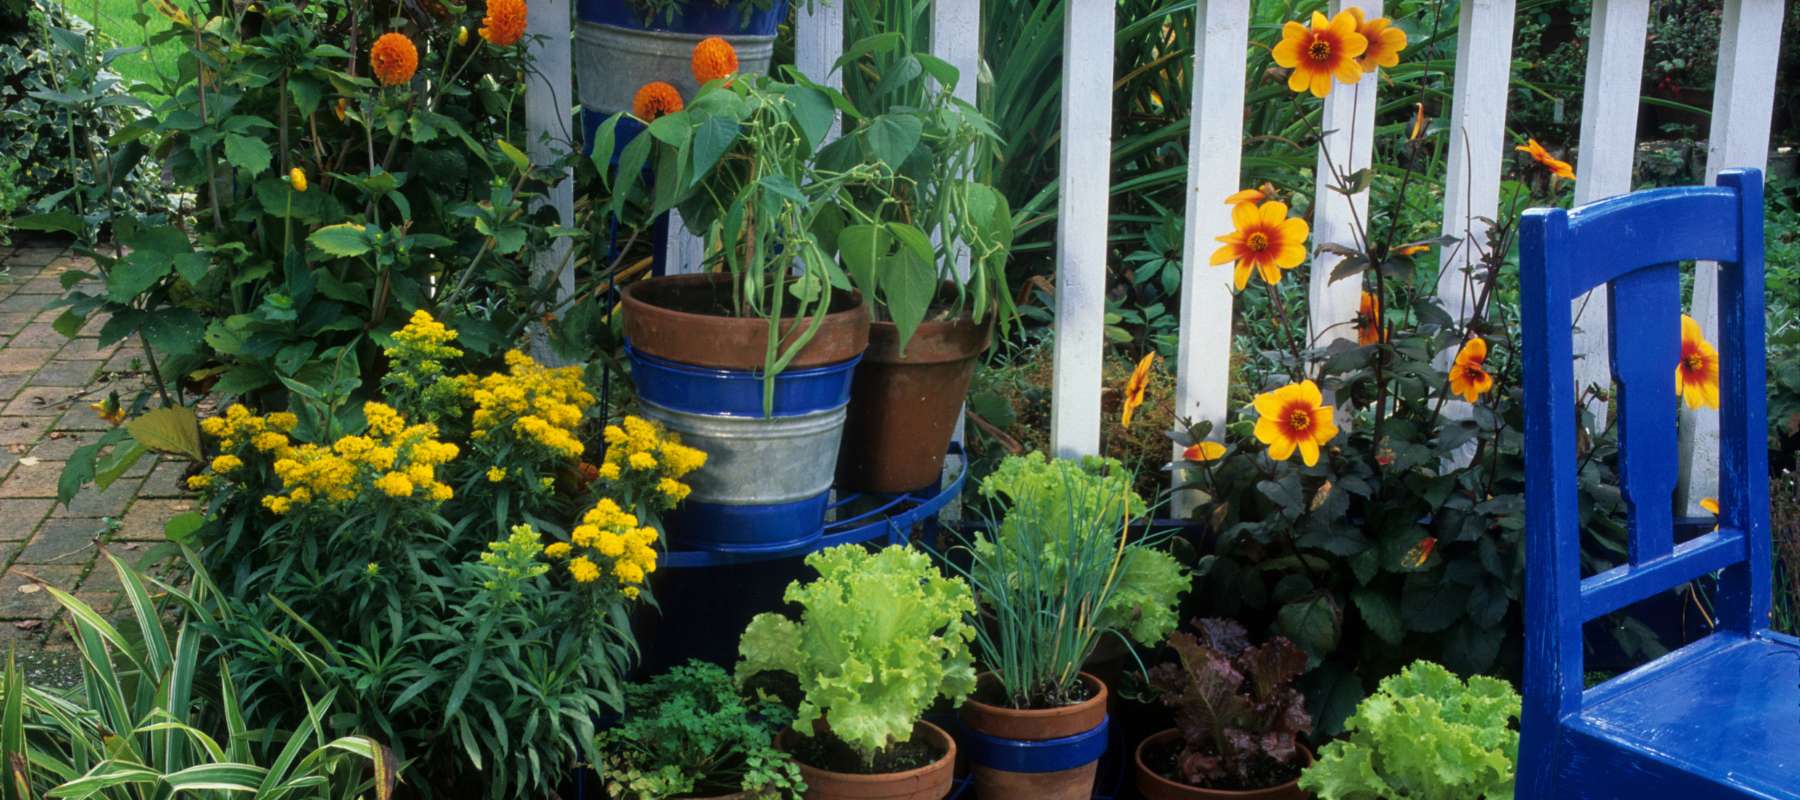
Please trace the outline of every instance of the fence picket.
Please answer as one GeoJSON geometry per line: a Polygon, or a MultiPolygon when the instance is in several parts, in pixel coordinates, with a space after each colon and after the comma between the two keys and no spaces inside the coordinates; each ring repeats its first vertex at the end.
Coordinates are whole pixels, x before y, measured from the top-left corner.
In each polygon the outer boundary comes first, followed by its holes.
{"type": "Polygon", "coordinates": [[[1501,169],[1505,159],[1505,125],[1512,53],[1514,0],[1465,0],[1460,11],[1452,104],[1446,120],[1449,131],[1443,233],[1461,238],[1463,242],[1440,249],[1439,298],[1457,321],[1467,320],[1476,299],[1469,290],[1468,271],[1479,259],[1475,245],[1486,242],[1490,221],[1498,216],[1501,169]]]}
{"type": "Polygon", "coordinates": [[[1115,10],[1114,0],[1069,0],[1064,19],[1061,103],[1062,125],[1058,211],[1052,406],[1050,438],[1055,455],[1067,457],[1099,453],[1110,169],[1115,10]]]}
{"type": "MultiPolygon", "coordinates": [[[[1588,60],[1584,85],[1579,153],[1574,166],[1577,176],[1573,202],[1577,205],[1630,191],[1636,145],[1636,131],[1648,12],[1648,0],[1594,0],[1588,60]]],[[[1575,344],[1575,385],[1578,393],[1593,384],[1609,390],[1611,383],[1608,342],[1608,302],[1605,290],[1597,290],[1574,302],[1575,344]]],[[[1589,405],[1596,419],[1605,419],[1606,404],[1597,400],[1589,405]]]]}
{"type": "MultiPolygon", "coordinates": [[[[560,13],[529,14],[525,46],[536,66],[526,88],[525,121],[527,155],[533,164],[544,165],[562,157],[574,147],[571,117],[573,99],[571,10],[565,6],[560,13]]],[[[546,251],[535,255],[531,275],[536,280],[552,272],[557,272],[555,296],[559,304],[574,293],[574,271],[571,239],[555,238],[546,251]]],[[[572,171],[565,169],[560,180],[548,188],[542,201],[556,209],[559,225],[574,226],[574,189],[572,171]]],[[[532,355],[545,360],[555,360],[542,327],[534,325],[531,334],[532,355]]]]}
{"type": "MultiPolygon", "coordinates": [[[[1323,348],[1335,341],[1355,338],[1353,322],[1358,310],[1362,283],[1360,277],[1331,281],[1331,273],[1345,257],[1324,251],[1327,244],[1356,248],[1355,232],[1367,222],[1368,194],[1367,190],[1348,196],[1335,191],[1334,170],[1347,176],[1370,166],[1373,140],[1374,113],[1378,94],[1378,72],[1366,73],[1354,87],[1334,82],[1332,92],[1324,99],[1320,125],[1325,134],[1318,153],[1314,193],[1313,232],[1314,250],[1309,279],[1309,345],[1323,348]]],[[[1368,18],[1382,15],[1382,0],[1333,0],[1330,11],[1333,15],[1351,6],[1361,7],[1368,18]]]]}
{"type": "MultiPolygon", "coordinates": [[[[845,2],[812,2],[802,4],[798,11],[795,28],[795,52],[796,68],[814,82],[842,88],[842,75],[832,71],[833,64],[840,58],[844,50],[845,2]]],[[[834,118],[827,140],[836,138],[841,131],[841,119],[834,118]]]]}
{"type": "MultiPolygon", "coordinates": [[[[1232,269],[1208,265],[1217,237],[1231,230],[1230,209],[1221,201],[1240,187],[1243,122],[1241,114],[1209,112],[1213,109],[1238,109],[1244,106],[1250,0],[1198,0],[1196,7],[1195,45],[1188,147],[1188,166],[1180,311],[1180,335],[1176,366],[1175,415],[1213,423],[1212,439],[1222,439],[1228,403],[1233,312],[1232,269]]],[[[1193,492],[1181,492],[1173,498],[1177,517],[1192,510],[1193,492]]],[[[1181,464],[1180,447],[1173,456],[1181,464]]]]}
{"type": "MultiPolygon", "coordinates": [[[[981,25],[980,4],[976,2],[934,2],[931,7],[931,54],[948,62],[959,70],[959,78],[954,95],[972,106],[977,102],[977,89],[980,66],[980,37],[981,25]]],[[[955,273],[960,277],[967,277],[970,266],[970,254],[966,247],[959,247],[954,257],[955,273]]]]}
{"type": "MultiPolygon", "coordinates": [[[[1784,9],[1782,0],[1726,0],[1723,8],[1721,36],[1706,168],[1707,183],[1713,183],[1721,169],[1739,167],[1766,168],[1776,75],[1784,9]]],[[[1717,410],[1692,411],[1682,407],[1682,504],[1693,516],[1705,513],[1698,506],[1699,499],[1718,495],[1719,463],[1719,418],[1717,410]]],[[[1710,341],[1718,342],[1717,266],[1709,261],[1696,264],[1690,314],[1700,323],[1710,341]]]]}

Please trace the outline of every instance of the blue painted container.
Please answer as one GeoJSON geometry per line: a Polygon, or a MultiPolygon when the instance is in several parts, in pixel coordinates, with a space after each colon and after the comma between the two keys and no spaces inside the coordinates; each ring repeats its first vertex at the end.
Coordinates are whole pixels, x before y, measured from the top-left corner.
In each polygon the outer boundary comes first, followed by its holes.
{"type": "Polygon", "coordinates": [[[979,797],[1029,798],[1033,800],[1088,800],[1093,794],[1098,763],[1107,751],[1111,719],[1107,714],[1109,695],[1104,683],[1085,671],[1079,678],[1090,687],[1091,697],[1075,705],[1044,709],[1013,709],[970,698],[961,706],[962,741],[972,766],[971,774],[979,797]]]}

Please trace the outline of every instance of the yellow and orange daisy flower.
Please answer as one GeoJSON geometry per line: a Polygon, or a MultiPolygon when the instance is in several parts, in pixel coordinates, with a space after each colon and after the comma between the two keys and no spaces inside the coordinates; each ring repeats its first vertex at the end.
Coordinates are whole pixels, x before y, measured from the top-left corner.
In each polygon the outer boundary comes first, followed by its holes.
{"type": "Polygon", "coordinates": [[[1148,386],[1151,369],[1157,354],[1153,350],[1138,361],[1125,386],[1121,425],[1129,429],[1135,410],[1143,403],[1148,386]]]}
{"type": "Polygon", "coordinates": [[[1338,429],[1334,421],[1334,409],[1324,405],[1321,392],[1313,381],[1305,380],[1257,396],[1252,403],[1259,416],[1254,431],[1256,438],[1269,446],[1268,454],[1271,459],[1279,461],[1289,459],[1298,449],[1306,466],[1317,464],[1321,447],[1337,435],[1338,429]]]}
{"type": "Polygon", "coordinates": [[[1528,139],[1527,144],[1515,147],[1516,151],[1527,153],[1532,159],[1550,171],[1553,181],[1557,179],[1565,179],[1574,180],[1576,176],[1572,166],[1567,162],[1556,158],[1534,139],[1528,139]]]}
{"type": "Polygon", "coordinates": [[[633,99],[632,114],[646,123],[666,115],[680,111],[683,107],[682,97],[673,85],[662,81],[654,81],[646,84],[638,90],[633,99]]]}
{"type": "Polygon", "coordinates": [[[1279,282],[1282,270],[1296,268],[1306,257],[1304,242],[1310,232],[1305,220],[1288,217],[1288,206],[1278,201],[1270,201],[1258,205],[1249,201],[1235,204],[1231,213],[1235,232],[1216,238],[1225,244],[1213,253],[1210,263],[1215,266],[1235,262],[1235,288],[1240,291],[1244,289],[1253,270],[1259,273],[1264,281],[1272,285],[1279,282]]]}
{"type": "Polygon", "coordinates": [[[1684,313],[1681,324],[1681,354],[1676,370],[1676,392],[1690,410],[1704,407],[1716,409],[1720,406],[1719,390],[1720,370],[1719,354],[1715,347],[1705,339],[1704,332],[1696,320],[1684,313]]]}
{"type": "Polygon", "coordinates": [[[380,83],[390,86],[404,84],[411,80],[418,67],[418,54],[415,45],[406,35],[396,32],[389,32],[379,37],[371,47],[370,64],[375,76],[380,83]]]}
{"type": "Polygon", "coordinates": [[[1200,441],[1184,449],[1183,454],[1184,460],[1199,463],[1205,463],[1215,461],[1223,457],[1227,450],[1226,446],[1218,442],[1210,441],[1200,441]]]}
{"type": "Polygon", "coordinates": [[[738,57],[734,47],[724,38],[715,36],[703,39],[694,47],[691,57],[691,67],[694,78],[698,83],[703,84],[730,76],[738,71],[739,67],[738,57]]]}
{"type": "Polygon", "coordinates": [[[1239,191],[1227,196],[1224,201],[1226,205],[1235,207],[1246,203],[1254,205],[1262,202],[1267,199],[1267,195],[1260,189],[1253,188],[1239,191]]]}
{"type": "Polygon", "coordinates": [[[479,33],[482,38],[493,45],[505,47],[515,44],[523,37],[527,27],[527,7],[524,0],[489,0],[479,33]]]}
{"type": "Polygon", "coordinates": [[[1329,20],[1321,13],[1313,12],[1310,27],[1294,21],[1284,24],[1282,40],[1271,50],[1275,64],[1292,70],[1287,86],[1296,93],[1309,91],[1316,97],[1325,98],[1331,90],[1333,79],[1348,84],[1356,84],[1363,76],[1363,68],[1357,61],[1369,47],[1369,41],[1358,31],[1359,19],[1357,15],[1345,10],[1329,20]]]}
{"type": "Polygon", "coordinates": [[[1368,345],[1378,343],[1386,338],[1380,324],[1381,308],[1380,300],[1372,292],[1362,291],[1359,308],[1355,322],[1359,345],[1368,345]]]}
{"type": "Polygon", "coordinates": [[[1352,6],[1344,11],[1353,15],[1358,24],[1357,32],[1365,38],[1368,45],[1358,61],[1363,72],[1374,72],[1380,67],[1394,68],[1399,62],[1399,54],[1407,47],[1407,36],[1403,30],[1392,25],[1392,21],[1385,17],[1366,19],[1362,8],[1352,6]]]}
{"type": "MultiPolygon", "coordinates": [[[[1721,509],[1717,499],[1712,497],[1707,497],[1699,501],[1699,506],[1713,515],[1717,519],[1721,513],[1721,509]]],[[[1716,522],[1713,530],[1717,531],[1719,527],[1716,522]]]]}
{"type": "Polygon", "coordinates": [[[1465,401],[1473,403],[1492,388],[1493,380],[1485,365],[1489,347],[1483,338],[1471,337],[1456,354],[1449,375],[1451,393],[1461,396],[1465,401]]]}

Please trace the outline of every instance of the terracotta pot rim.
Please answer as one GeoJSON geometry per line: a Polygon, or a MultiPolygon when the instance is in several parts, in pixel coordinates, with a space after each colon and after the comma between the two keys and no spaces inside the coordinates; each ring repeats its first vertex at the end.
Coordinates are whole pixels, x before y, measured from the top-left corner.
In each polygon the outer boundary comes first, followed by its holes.
{"type": "MultiPolygon", "coordinates": [[[[927,721],[919,720],[914,727],[914,737],[922,732],[934,736],[944,747],[944,753],[936,760],[926,765],[901,772],[866,774],[839,772],[807,764],[796,758],[793,762],[804,771],[810,771],[830,776],[831,780],[847,783],[877,784],[903,781],[944,769],[947,763],[953,763],[958,753],[954,738],[941,728],[927,721]]],[[[787,728],[777,737],[777,747],[785,752],[792,752],[785,745],[791,742],[791,737],[800,735],[791,728],[787,728]]]]}
{"type": "MultiPolygon", "coordinates": [[[[1148,777],[1161,786],[1192,793],[1200,793],[1219,798],[1245,798],[1251,800],[1265,796],[1269,793],[1290,789],[1298,783],[1298,778],[1276,785],[1259,789],[1241,790],[1216,789],[1191,785],[1169,779],[1147,765],[1144,760],[1144,754],[1149,747],[1180,736],[1178,728],[1168,728],[1151,735],[1142,740],[1134,750],[1133,759],[1139,777],[1148,777]]],[[[1314,760],[1312,753],[1304,744],[1297,744],[1307,766],[1311,765],[1314,760]]]]}
{"type": "MultiPolygon", "coordinates": [[[[623,289],[619,306],[623,310],[625,335],[635,349],[650,355],[699,367],[759,371],[765,366],[769,320],[762,317],[737,317],[680,310],[645,297],[656,292],[705,291],[731,282],[733,276],[723,273],[692,274],[659,276],[631,284],[623,289]]],[[[832,303],[843,307],[828,312],[813,339],[796,355],[788,367],[797,369],[839,363],[860,355],[868,348],[869,312],[859,293],[834,290],[832,303]]],[[[778,324],[782,339],[787,341],[809,319],[785,315],[778,324]]]]}
{"type": "MultiPolygon", "coordinates": [[[[678,310],[653,302],[642,297],[642,292],[672,285],[695,284],[718,284],[731,282],[732,277],[729,273],[709,272],[654,276],[630,283],[621,290],[621,305],[638,305],[655,309],[660,313],[686,320],[740,320],[748,324],[767,326],[767,319],[762,317],[735,317],[678,310]]],[[[847,297],[846,308],[828,312],[827,318],[860,315],[866,315],[866,306],[859,291],[833,289],[833,297],[847,297]]],[[[783,316],[782,321],[790,322],[798,318],[793,316],[783,316]]]]}
{"type": "MultiPolygon", "coordinates": [[[[990,704],[977,700],[972,696],[964,700],[964,706],[975,706],[988,713],[1026,719],[1037,718],[1053,718],[1073,715],[1076,711],[1085,710],[1096,705],[1105,705],[1109,698],[1108,687],[1099,677],[1085,671],[1078,673],[1080,680],[1088,684],[1095,690],[1093,695],[1087,699],[1071,705],[1040,709],[1016,709],[1009,706],[990,704]]],[[[981,672],[977,677],[977,686],[994,675],[993,671],[981,672]]]]}

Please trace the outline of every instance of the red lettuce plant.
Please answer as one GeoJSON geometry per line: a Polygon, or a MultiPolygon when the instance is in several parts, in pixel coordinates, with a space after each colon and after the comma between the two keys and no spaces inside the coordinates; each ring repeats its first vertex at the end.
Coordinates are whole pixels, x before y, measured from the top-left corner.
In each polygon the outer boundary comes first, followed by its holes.
{"type": "Polygon", "coordinates": [[[1172,708],[1183,742],[1175,761],[1176,777],[1191,785],[1206,787],[1264,788],[1273,777],[1288,773],[1297,774],[1303,759],[1298,739],[1313,728],[1301,693],[1291,685],[1307,668],[1306,653],[1286,638],[1276,637],[1259,646],[1251,646],[1244,626],[1230,619],[1194,619],[1194,633],[1179,630],[1168,637],[1179,661],[1154,668],[1149,677],[1165,705],[1172,708]]]}

